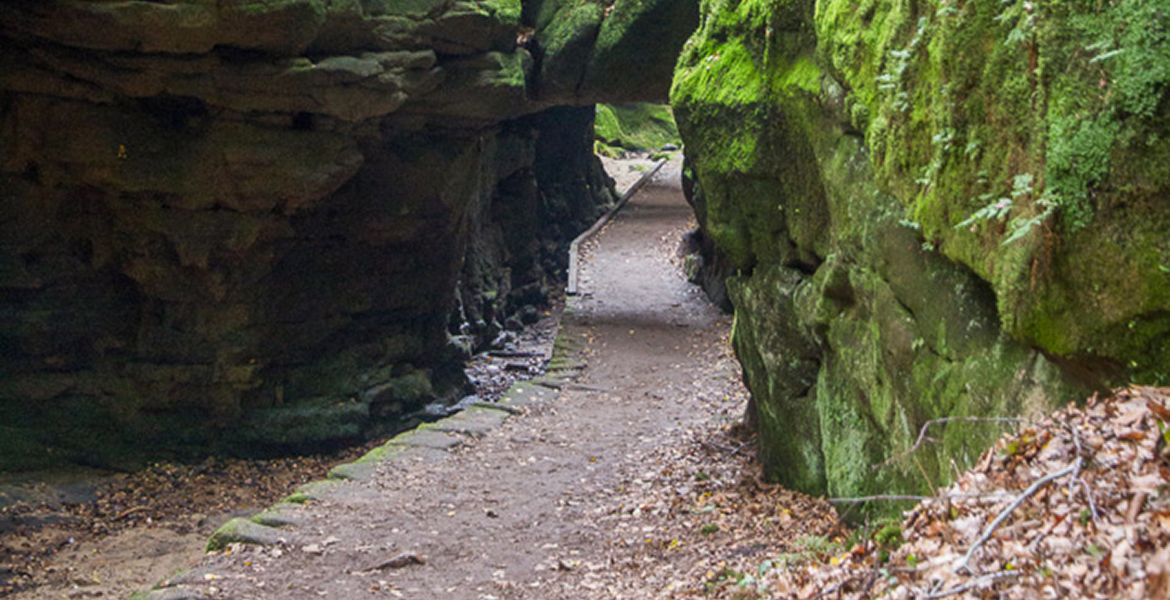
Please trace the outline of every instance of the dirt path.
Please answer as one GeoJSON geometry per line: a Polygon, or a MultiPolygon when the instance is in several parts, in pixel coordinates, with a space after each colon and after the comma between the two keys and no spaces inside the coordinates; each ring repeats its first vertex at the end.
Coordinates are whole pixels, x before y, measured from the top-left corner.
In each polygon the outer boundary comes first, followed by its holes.
{"type": "Polygon", "coordinates": [[[726,434],[743,405],[737,367],[725,348],[729,321],[681,277],[674,252],[691,219],[678,187],[678,165],[669,165],[588,246],[582,274],[581,293],[565,316],[563,335],[583,343],[587,365],[581,377],[554,400],[532,404],[522,416],[451,448],[443,437],[426,437],[413,454],[381,464],[366,478],[325,487],[318,500],[301,505],[283,504],[279,518],[297,523],[267,546],[235,545],[206,557],[198,568],[176,578],[160,597],[180,598],[179,589],[227,598],[344,598],[515,599],[647,597],[694,592],[721,551],[742,557],[766,551],[765,536],[726,532],[716,522],[726,513],[731,518],[734,503],[718,496],[743,483],[740,444],[726,434]]]}

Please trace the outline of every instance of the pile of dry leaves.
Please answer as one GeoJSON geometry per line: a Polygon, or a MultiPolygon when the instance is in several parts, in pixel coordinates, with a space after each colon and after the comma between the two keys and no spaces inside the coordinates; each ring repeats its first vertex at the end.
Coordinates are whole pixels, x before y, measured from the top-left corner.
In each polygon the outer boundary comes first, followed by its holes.
{"type": "Polygon", "coordinates": [[[1170,451],[1167,447],[1170,389],[1132,387],[1104,400],[1091,399],[1085,408],[1069,407],[1041,422],[1024,421],[949,488],[908,512],[899,532],[881,541],[858,544],[826,565],[795,569],[771,569],[751,588],[771,596],[809,598],[1077,598],[1121,598],[1163,600],[1170,598],[1170,451]]]}

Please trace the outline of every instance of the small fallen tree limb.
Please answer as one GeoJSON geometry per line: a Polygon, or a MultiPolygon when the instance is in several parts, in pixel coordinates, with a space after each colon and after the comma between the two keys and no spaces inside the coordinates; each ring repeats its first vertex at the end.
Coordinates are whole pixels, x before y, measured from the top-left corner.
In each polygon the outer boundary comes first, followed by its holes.
{"type": "Polygon", "coordinates": [[[151,507],[143,505],[130,508],[122,511],[113,517],[110,521],[118,521],[123,519],[127,517],[132,514],[147,510],[151,507]]]}
{"type": "Polygon", "coordinates": [[[931,496],[886,494],[860,497],[840,497],[826,499],[831,503],[847,504],[862,503],[874,501],[922,501],[961,500],[984,500],[995,501],[1014,496],[1007,493],[998,492],[942,494],[931,496]]]}
{"type": "Polygon", "coordinates": [[[756,439],[753,438],[740,444],[733,452],[732,450],[731,457],[736,455],[745,448],[753,446],[756,444],[756,439]]]}
{"type": "Polygon", "coordinates": [[[1051,482],[1079,471],[1083,463],[1083,457],[1078,456],[1074,463],[1059,471],[1047,475],[1034,482],[1001,512],[997,516],[987,527],[976,542],[971,546],[962,561],[955,567],[954,572],[964,571],[974,574],[968,565],[974,554],[994,533],[1010,515],[1019,506],[1043,487],[1051,482]]]}
{"type": "Polygon", "coordinates": [[[757,442],[754,438],[745,442],[739,443],[736,447],[727,446],[714,442],[706,440],[700,440],[701,444],[709,449],[728,453],[732,456],[736,455],[745,448],[753,445],[757,442]]]}
{"type": "Polygon", "coordinates": [[[828,501],[835,504],[845,504],[862,503],[874,501],[922,501],[936,499],[932,496],[910,495],[874,495],[862,497],[851,497],[829,498],[828,501]]]}
{"type": "Polygon", "coordinates": [[[929,593],[921,596],[922,600],[935,600],[962,593],[986,583],[994,582],[999,580],[1017,577],[1023,574],[1019,571],[1004,571],[981,576],[970,580],[963,584],[955,587],[929,593]]]}
{"type": "Polygon", "coordinates": [[[390,569],[399,569],[414,565],[426,565],[425,558],[410,552],[402,552],[381,562],[361,570],[358,572],[367,572],[390,569]]]}
{"type": "MultiPolygon", "coordinates": [[[[1090,509],[1090,514],[1094,523],[1099,523],[1099,518],[1098,511],[1091,488],[1088,485],[1081,477],[1081,468],[1084,464],[1080,464],[1073,474],[1070,483],[1069,490],[1070,496],[1075,493],[1075,487],[1079,484],[1083,489],[1088,504],[1090,509]]],[[[1086,453],[1079,433],[1074,425],[1067,425],[1065,428],[1071,432],[1076,452],[1078,457],[1083,459],[1086,453]]]]}

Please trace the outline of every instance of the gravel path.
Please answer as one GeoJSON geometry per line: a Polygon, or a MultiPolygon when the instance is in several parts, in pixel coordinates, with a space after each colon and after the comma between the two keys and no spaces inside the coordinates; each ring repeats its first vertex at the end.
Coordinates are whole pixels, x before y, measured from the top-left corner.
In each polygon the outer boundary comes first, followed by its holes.
{"type": "Polygon", "coordinates": [[[432,431],[405,455],[375,465],[352,481],[324,486],[314,502],[280,505],[280,520],[296,522],[291,528],[260,530],[275,533],[268,545],[231,545],[206,557],[198,568],[175,578],[168,593],[195,592],[230,598],[393,597],[446,599],[491,598],[610,598],[629,572],[637,572],[637,589],[622,596],[652,595],[670,585],[667,573],[688,571],[695,557],[679,552],[680,564],[655,576],[640,570],[647,545],[655,546],[657,524],[630,525],[641,516],[641,508],[625,506],[625,501],[658,485],[657,497],[696,494],[692,473],[675,479],[664,465],[663,448],[687,448],[698,431],[723,431],[741,409],[738,369],[725,349],[729,320],[680,276],[674,251],[691,218],[678,185],[678,163],[666,167],[588,246],[583,264],[582,293],[567,310],[562,338],[580,347],[588,367],[554,399],[531,403],[525,413],[479,435],[453,436],[432,431]]]}

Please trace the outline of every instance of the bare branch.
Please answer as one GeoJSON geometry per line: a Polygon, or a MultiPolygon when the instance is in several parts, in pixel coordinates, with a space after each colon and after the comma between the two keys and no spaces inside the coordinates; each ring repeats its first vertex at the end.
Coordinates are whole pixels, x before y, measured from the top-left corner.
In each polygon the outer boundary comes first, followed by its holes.
{"type": "Polygon", "coordinates": [[[831,503],[840,504],[862,503],[874,501],[922,501],[934,499],[932,496],[908,495],[872,495],[874,496],[856,497],[849,497],[831,498],[827,500],[831,503]]]}
{"type": "Polygon", "coordinates": [[[930,593],[922,596],[922,600],[935,600],[949,596],[962,593],[985,583],[1021,576],[1022,573],[1018,571],[1004,571],[981,576],[970,580],[963,584],[958,586],[930,593]]]}
{"type": "Polygon", "coordinates": [[[985,493],[966,493],[944,494],[930,496],[908,495],[876,495],[861,497],[845,497],[829,498],[828,502],[842,504],[861,503],[873,501],[909,501],[913,500],[920,501],[959,500],[985,500],[996,501],[1015,496],[1004,492],[987,492],[985,493]]]}
{"type": "Polygon", "coordinates": [[[1048,483],[1079,471],[1083,463],[1083,457],[1078,456],[1074,463],[1061,470],[1042,477],[1033,483],[999,514],[985,530],[980,537],[971,547],[959,565],[955,567],[955,572],[966,571],[973,574],[973,572],[969,567],[969,563],[977,549],[985,543],[1014,510],[1048,483]]]}
{"type": "MultiPolygon", "coordinates": [[[[1099,523],[1099,519],[1098,510],[1091,490],[1086,482],[1080,477],[1082,464],[1078,463],[1078,467],[1071,477],[1069,488],[1070,497],[1075,493],[1075,487],[1079,484],[1083,489],[1089,506],[1092,519],[1095,523],[1099,523]]],[[[1085,453],[1081,438],[1079,433],[1074,425],[1067,425],[1063,427],[1071,433],[1078,457],[1084,457],[1085,453]]]]}

